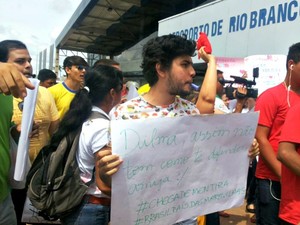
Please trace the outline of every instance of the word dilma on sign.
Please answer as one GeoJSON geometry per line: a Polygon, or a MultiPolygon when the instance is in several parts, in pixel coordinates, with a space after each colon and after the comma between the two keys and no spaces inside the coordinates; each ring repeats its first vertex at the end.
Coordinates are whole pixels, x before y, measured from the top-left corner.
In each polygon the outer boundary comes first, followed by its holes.
{"type": "Polygon", "coordinates": [[[133,151],[148,148],[154,149],[159,146],[178,146],[178,142],[176,134],[167,134],[161,135],[159,134],[157,129],[155,128],[150,132],[146,134],[148,135],[143,136],[138,132],[136,130],[130,129],[128,128],[121,131],[120,134],[123,138],[124,142],[124,149],[127,151],[133,151]]]}
{"type": "Polygon", "coordinates": [[[181,136],[180,137],[176,134],[160,134],[158,129],[155,128],[150,132],[146,134],[142,134],[135,130],[130,128],[125,129],[120,132],[121,138],[124,142],[124,150],[129,151],[133,151],[145,149],[160,149],[164,146],[174,146],[178,147],[173,150],[177,150],[179,146],[184,144],[186,142],[195,143],[199,142],[210,141],[213,139],[218,139],[221,137],[236,137],[247,136],[252,135],[253,131],[255,128],[250,126],[246,126],[243,128],[235,128],[234,130],[230,130],[225,128],[219,128],[212,130],[201,130],[191,131],[191,133],[187,133],[185,137],[181,136]]]}

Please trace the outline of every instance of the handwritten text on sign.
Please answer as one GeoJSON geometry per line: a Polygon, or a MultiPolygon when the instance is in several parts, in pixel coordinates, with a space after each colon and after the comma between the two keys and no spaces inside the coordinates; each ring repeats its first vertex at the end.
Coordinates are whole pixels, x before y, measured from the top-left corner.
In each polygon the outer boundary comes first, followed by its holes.
{"type": "Polygon", "coordinates": [[[119,154],[124,161],[117,174],[113,175],[112,192],[112,201],[111,224],[131,224],[135,225],[156,224],[172,224],[192,217],[222,210],[241,205],[245,196],[246,180],[249,160],[247,155],[255,133],[259,113],[248,113],[246,114],[236,114],[205,116],[188,116],[173,118],[162,118],[139,120],[112,121],[112,138],[113,154],[119,154]]]}

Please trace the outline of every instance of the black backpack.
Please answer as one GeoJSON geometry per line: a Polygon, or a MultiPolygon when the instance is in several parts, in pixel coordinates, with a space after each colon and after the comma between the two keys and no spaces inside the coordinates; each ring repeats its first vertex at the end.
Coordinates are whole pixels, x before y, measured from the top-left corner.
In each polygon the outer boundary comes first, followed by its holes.
{"type": "MultiPolygon", "coordinates": [[[[50,149],[49,145],[43,147],[34,161],[27,176],[27,181],[28,189],[27,194],[32,204],[36,209],[40,210],[39,215],[43,217],[47,220],[56,220],[62,216],[65,215],[75,209],[81,202],[89,186],[94,180],[94,175],[92,180],[87,183],[83,182],[80,177],[80,171],[77,163],[76,156],[81,130],[81,126],[79,129],[70,133],[60,141],[59,146],[55,149],[50,149]]],[[[93,111],[89,119],[102,118],[109,120],[106,116],[98,112],[93,111]]]]}

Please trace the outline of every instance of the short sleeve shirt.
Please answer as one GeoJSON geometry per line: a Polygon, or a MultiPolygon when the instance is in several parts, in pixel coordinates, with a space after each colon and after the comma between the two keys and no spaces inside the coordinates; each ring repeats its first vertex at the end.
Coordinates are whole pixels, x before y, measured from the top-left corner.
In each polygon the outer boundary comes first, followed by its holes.
{"type": "Polygon", "coordinates": [[[153,118],[160,117],[173,117],[187,115],[199,115],[200,113],[194,104],[177,96],[176,95],[174,103],[164,106],[156,106],[152,105],[145,100],[142,95],[137,97],[122,104],[117,107],[113,115],[113,119],[124,119],[122,120],[131,119],[153,118]]]}
{"type": "MultiPolygon", "coordinates": [[[[89,119],[83,123],[79,141],[79,150],[77,153],[77,160],[79,168],[81,172],[80,176],[85,183],[91,180],[93,175],[93,171],[95,166],[95,158],[94,154],[97,152],[110,142],[110,136],[109,132],[110,124],[109,117],[104,111],[94,105],[91,111],[95,111],[99,112],[107,117],[107,119],[101,118],[89,119]]],[[[99,197],[107,197],[99,190],[95,182],[89,186],[87,193],[99,197]]]]}
{"type": "MultiPolygon", "coordinates": [[[[300,102],[300,95],[297,95],[295,92],[291,91],[288,92],[286,86],[282,83],[278,85],[267,90],[260,95],[257,100],[255,107],[255,111],[260,111],[260,114],[258,124],[262,126],[268,127],[270,129],[269,138],[268,138],[270,143],[273,148],[275,154],[277,154],[280,135],[281,133],[282,126],[286,118],[286,115],[289,109],[288,101],[292,107],[293,106],[300,102]]],[[[269,179],[279,181],[279,179],[269,168],[263,160],[259,160],[256,170],[256,177],[263,179],[269,179]]]]}
{"type": "MultiPolygon", "coordinates": [[[[283,164],[282,165],[281,188],[281,197],[279,217],[292,224],[299,224],[300,220],[300,177],[295,174],[288,168],[283,164]]],[[[296,150],[300,158],[300,146],[299,148],[300,140],[300,119],[299,115],[300,111],[300,104],[298,104],[291,108],[288,113],[284,124],[282,128],[281,136],[279,141],[289,142],[293,143],[298,144],[298,148],[296,150]]]]}
{"type": "MultiPolygon", "coordinates": [[[[49,133],[49,129],[51,122],[59,120],[59,116],[53,97],[46,87],[39,86],[36,104],[35,110],[34,119],[39,125],[39,135],[35,137],[30,138],[29,154],[31,162],[35,159],[41,148],[45,146],[48,142],[50,138],[49,133]]],[[[16,124],[21,124],[22,116],[22,112],[18,106],[23,100],[19,98],[14,98],[13,103],[13,114],[12,121],[16,124]]]]}
{"type": "Polygon", "coordinates": [[[230,111],[226,105],[225,104],[223,100],[218,97],[216,97],[215,102],[214,108],[219,110],[225,113],[230,113],[230,111]]]}
{"type": "Polygon", "coordinates": [[[69,109],[71,101],[72,101],[76,93],[76,91],[69,89],[65,83],[63,82],[61,83],[59,83],[49,88],[49,90],[51,93],[54,99],[57,109],[58,110],[60,119],[62,118],[69,109]]]}
{"type": "Polygon", "coordinates": [[[8,196],[9,192],[8,178],[10,166],[10,158],[9,137],[9,130],[11,126],[11,120],[13,108],[13,99],[11,95],[7,96],[3,95],[5,94],[0,93],[0,104],[1,108],[0,113],[0,202],[1,202],[8,196]]]}

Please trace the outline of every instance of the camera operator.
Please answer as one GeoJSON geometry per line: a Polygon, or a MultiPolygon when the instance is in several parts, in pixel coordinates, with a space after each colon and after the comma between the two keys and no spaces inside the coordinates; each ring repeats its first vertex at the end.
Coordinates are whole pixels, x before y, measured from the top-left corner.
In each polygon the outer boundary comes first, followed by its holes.
{"type": "MultiPolygon", "coordinates": [[[[224,82],[223,71],[219,70],[217,70],[217,76],[218,80],[217,85],[217,94],[215,102],[215,114],[220,114],[231,113],[231,110],[227,107],[222,99],[222,95],[225,93],[224,88],[224,82]]],[[[247,88],[243,86],[239,86],[235,91],[234,89],[233,95],[235,98],[235,100],[230,100],[232,101],[236,101],[235,107],[232,112],[237,113],[241,113],[243,109],[243,107],[246,101],[247,92],[247,88]]]]}

